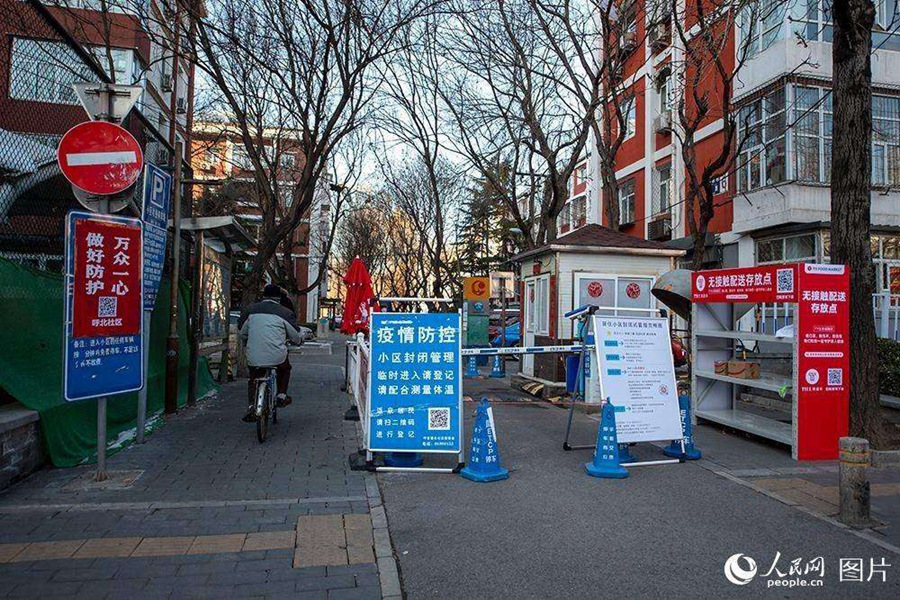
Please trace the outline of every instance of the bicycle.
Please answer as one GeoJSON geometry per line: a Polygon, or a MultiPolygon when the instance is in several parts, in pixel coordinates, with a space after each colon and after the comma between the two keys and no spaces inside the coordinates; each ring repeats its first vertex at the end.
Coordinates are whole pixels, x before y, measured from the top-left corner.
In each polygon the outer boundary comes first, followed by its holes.
{"type": "Polygon", "coordinates": [[[268,367],[265,376],[256,379],[255,407],[257,430],[257,436],[260,443],[265,442],[268,432],[268,426],[269,416],[271,415],[273,424],[277,424],[277,409],[276,398],[277,390],[276,385],[277,379],[275,367],[268,367]]]}

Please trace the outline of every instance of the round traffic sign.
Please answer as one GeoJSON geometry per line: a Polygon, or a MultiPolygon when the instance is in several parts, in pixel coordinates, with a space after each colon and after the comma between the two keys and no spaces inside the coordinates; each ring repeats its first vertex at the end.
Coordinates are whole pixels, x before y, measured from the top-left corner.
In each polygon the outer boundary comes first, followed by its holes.
{"type": "Polygon", "coordinates": [[[72,185],[89,194],[105,196],[120,193],[135,183],[139,177],[143,166],[143,154],[137,140],[125,129],[118,125],[103,121],[91,121],[77,124],[65,134],[60,142],[57,152],[58,163],[63,174],[72,185]]]}

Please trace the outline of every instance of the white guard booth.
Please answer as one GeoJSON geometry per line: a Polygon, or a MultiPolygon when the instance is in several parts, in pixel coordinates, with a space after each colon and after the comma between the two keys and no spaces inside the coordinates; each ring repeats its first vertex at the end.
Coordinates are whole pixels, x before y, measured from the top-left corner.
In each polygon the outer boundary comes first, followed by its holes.
{"type": "MultiPolygon", "coordinates": [[[[572,321],[565,317],[565,313],[583,305],[598,306],[597,315],[643,317],[659,316],[661,307],[651,293],[655,279],[673,268],[674,259],[683,255],[684,251],[670,248],[661,243],[640,238],[591,223],[544,246],[518,254],[512,258],[518,265],[521,282],[523,346],[569,345],[574,341],[572,321]]],[[[565,355],[561,354],[523,355],[520,379],[542,384],[544,397],[560,394],[565,388],[565,355]]],[[[593,351],[586,389],[586,401],[593,404],[601,402],[596,357],[593,351]]]]}

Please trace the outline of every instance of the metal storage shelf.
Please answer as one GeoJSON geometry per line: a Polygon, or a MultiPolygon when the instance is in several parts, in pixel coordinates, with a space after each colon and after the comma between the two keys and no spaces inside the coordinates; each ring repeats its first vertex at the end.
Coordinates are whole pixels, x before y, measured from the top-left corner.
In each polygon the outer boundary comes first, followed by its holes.
{"type": "MultiPolygon", "coordinates": [[[[729,303],[708,303],[693,305],[693,386],[692,407],[696,418],[745,432],[791,446],[794,456],[796,443],[793,424],[789,413],[781,413],[782,420],[743,410],[739,399],[742,389],[779,394],[784,390],[794,399],[797,384],[796,379],[797,337],[775,337],[775,322],[767,322],[769,333],[737,329],[748,312],[747,307],[729,303]],[[760,377],[755,379],[747,379],[715,373],[714,366],[717,361],[727,361],[735,358],[735,351],[741,341],[777,344],[779,357],[747,355],[746,360],[760,362],[760,377]]],[[[786,305],[783,313],[784,323],[796,323],[796,305],[786,305]]],[[[762,328],[757,319],[757,327],[762,328]]]]}
{"type": "Polygon", "coordinates": [[[712,330],[705,329],[696,331],[696,336],[728,339],[744,340],[791,344],[795,341],[793,337],[778,337],[773,334],[769,334],[754,332],[733,330],[729,331],[723,330],[712,330]]]}
{"type": "Polygon", "coordinates": [[[696,376],[730,383],[760,389],[776,392],[780,392],[783,387],[787,386],[790,392],[792,390],[793,380],[792,376],[779,375],[771,373],[761,372],[759,378],[755,379],[747,379],[718,374],[712,371],[695,370],[696,376]]]}
{"type": "Polygon", "coordinates": [[[760,416],[744,411],[734,409],[716,410],[707,410],[697,409],[696,417],[747,432],[791,446],[793,436],[791,424],[760,416]]]}

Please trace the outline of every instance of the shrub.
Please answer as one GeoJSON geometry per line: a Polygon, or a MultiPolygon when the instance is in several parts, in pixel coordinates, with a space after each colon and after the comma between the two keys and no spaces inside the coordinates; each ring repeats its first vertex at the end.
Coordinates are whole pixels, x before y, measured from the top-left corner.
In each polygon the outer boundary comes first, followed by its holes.
{"type": "Polygon", "coordinates": [[[880,391],[883,394],[900,397],[900,343],[887,339],[879,338],[877,341],[878,347],[880,391]]]}

